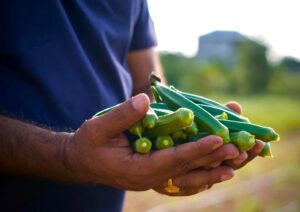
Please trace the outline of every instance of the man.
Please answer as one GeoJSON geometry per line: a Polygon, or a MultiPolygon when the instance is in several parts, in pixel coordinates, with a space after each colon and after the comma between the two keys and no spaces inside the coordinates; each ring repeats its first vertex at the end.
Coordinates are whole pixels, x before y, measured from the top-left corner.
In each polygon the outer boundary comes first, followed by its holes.
{"type": "MultiPolygon", "coordinates": [[[[0,204],[0,211],[121,211],[125,189],[140,191],[150,189],[169,195],[164,189],[169,178],[173,179],[174,184],[181,188],[180,192],[173,195],[190,195],[206,189],[212,184],[233,178],[233,169],[243,165],[253,158],[261,148],[259,141],[247,159],[247,153],[241,153],[232,145],[222,145],[222,140],[216,136],[210,136],[199,141],[145,155],[134,154],[130,149],[128,142],[122,132],[144,116],[149,106],[150,95],[148,76],[153,70],[163,78],[158,58],[153,48],[156,44],[152,23],[149,15],[146,0],[126,1],[121,0],[77,1],[23,1],[14,0],[1,2],[0,65],[1,74],[0,117],[0,183],[1,187],[0,204]],[[89,119],[96,111],[126,101],[111,112],[100,117],[89,119]],[[225,159],[228,166],[220,165],[225,159]]],[[[230,106],[240,109],[235,103],[230,106]]]]}

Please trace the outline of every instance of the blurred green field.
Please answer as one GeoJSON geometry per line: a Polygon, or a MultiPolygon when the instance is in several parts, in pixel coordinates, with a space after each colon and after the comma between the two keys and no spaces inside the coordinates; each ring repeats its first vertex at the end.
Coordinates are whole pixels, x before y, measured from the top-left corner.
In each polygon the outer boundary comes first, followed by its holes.
{"type": "Polygon", "coordinates": [[[273,127],[277,131],[283,133],[295,130],[300,129],[300,97],[284,96],[261,95],[253,96],[235,96],[215,95],[211,95],[207,95],[208,98],[214,99],[220,102],[225,103],[229,101],[237,101],[242,105],[243,109],[243,115],[247,116],[251,121],[251,122],[259,124],[273,127]]]}
{"type": "Polygon", "coordinates": [[[168,197],[151,191],[141,192],[127,192],[124,210],[124,212],[147,211],[244,211],[248,212],[263,211],[300,211],[300,171],[299,167],[300,163],[300,99],[286,96],[273,96],[267,95],[240,97],[238,96],[230,96],[206,95],[208,97],[224,103],[233,100],[240,102],[243,106],[244,115],[248,117],[254,123],[270,126],[281,134],[281,141],[273,144],[272,148],[275,158],[257,158],[252,162],[242,169],[236,171],[236,176],[231,180],[214,186],[209,190],[190,197],[168,197]]]}

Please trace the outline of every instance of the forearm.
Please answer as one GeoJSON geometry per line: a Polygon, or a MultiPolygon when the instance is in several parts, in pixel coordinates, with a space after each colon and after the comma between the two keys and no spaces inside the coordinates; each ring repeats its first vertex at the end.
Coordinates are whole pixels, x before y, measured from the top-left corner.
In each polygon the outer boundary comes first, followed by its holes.
{"type": "Polygon", "coordinates": [[[68,168],[68,162],[65,150],[66,148],[67,137],[68,137],[67,133],[59,133],[41,128],[33,125],[9,118],[0,115],[0,172],[3,174],[24,175],[31,176],[43,177],[62,181],[66,181],[70,180],[71,172],[68,168]]]}
{"type": "MultiPolygon", "coordinates": [[[[152,70],[154,71],[150,72],[147,78],[147,80],[151,73],[153,73],[160,78],[162,83],[165,84],[167,84],[162,68],[159,62],[157,60],[157,62],[153,68],[152,70]]],[[[138,94],[139,93],[146,93],[149,97],[152,103],[154,100],[154,98],[152,94],[150,82],[146,82],[144,87],[134,90],[134,95],[138,94]]]]}
{"type": "Polygon", "coordinates": [[[153,98],[150,87],[149,77],[152,72],[159,77],[160,77],[163,83],[167,83],[166,82],[160,62],[159,55],[155,50],[154,48],[150,48],[148,49],[142,50],[129,53],[127,59],[128,65],[132,76],[133,82],[133,95],[135,95],[139,93],[145,93],[149,96],[152,101],[154,99],[153,98]]]}

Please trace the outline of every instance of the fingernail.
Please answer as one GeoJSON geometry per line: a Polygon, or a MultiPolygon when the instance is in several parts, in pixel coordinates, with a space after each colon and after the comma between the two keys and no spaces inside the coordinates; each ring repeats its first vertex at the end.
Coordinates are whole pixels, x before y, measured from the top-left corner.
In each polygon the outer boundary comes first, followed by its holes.
{"type": "Polygon", "coordinates": [[[232,154],[232,153],[225,157],[225,160],[232,159],[234,159],[238,157],[239,155],[239,153],[237,152],[234,154],[232,154]]]}
{"type": "Polygon", "coordinates": [[[220,142],[217,143],[212,146],[213,151],[214,150],[220,147],[221,145],[222,147],[222,143],[220,142]]]}
{"type": "Polygon", "coordinates": [[[218,160],[217,162],[213,162],[211,165],[212,168],[215,168],[220,165],[220,162],[218,160]]]}
{"type": "Polygon", "coordinates": [[[241,159],[233,161],[233,164],[236,166],[240,165],[247,159],[241,159]]]}
{"type": "Polygon", "coordinates": [[[135,110],[139,111],[140,112],[144,112],[145,110],[145,108],[149,101],[149,98],[148,100],[145,94],[140,94],[135,96],[132,99],[132,104],[135,110]]]}
{"type": "Polygon", "coordinates": [[[223,174],[221,177],[221,181],[223,181],[231,179],[233,176],[228,174],[223,174]]]}

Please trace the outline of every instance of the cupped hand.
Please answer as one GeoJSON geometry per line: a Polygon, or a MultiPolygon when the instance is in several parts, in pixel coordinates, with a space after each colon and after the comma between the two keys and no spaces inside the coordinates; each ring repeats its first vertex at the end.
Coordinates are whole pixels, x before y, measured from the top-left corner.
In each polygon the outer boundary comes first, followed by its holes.
{"type": "Polygon", "coordinates": [[[69,135],[67,144],[64,151],[66,156],[65,165],[69,171],[73,181],[84,183],[93,183],[102,184],[122,189],[139,191],[146,190],[153,188],[157,190],[162,189],[169,178],[174,178],[174,183],[180,184],[183,188],[181,195],[187,195],[200,190],[208,184],[213,184],[231,178],[234,170],[230,167],[219,167],[215,169],[205,170],[204,168],[213,163],[219,163],[224,160],[237,157],[238,151],[231,145],[223,145],[222,139],[216,136],[209,136],[198,141],[188,143],[178,146],[158,151],[155,151],[144,155],[132,152],[128,141],[122,132],[123,132],[143,117],[146,113],[149,107],[149,98],[144,94],[140,94],[126,101],[116,108],[105,114],[86,121],[82,125],[76,132],[69,135]]]}
{"type": "MultiPolygon", "coordinates": [[[[239,156],[237,158],[230,160],[228,160],[224,163],[235,169],[238,169],[244,166],[249,162],[255,158],[260,153],[263,148],[264,144],[265,143],[261,141],[256,139],[256,143],[254,147],[250,150],[246,152],[240,152],[239,156]]],[[[236,112],[239,114],[243,113],[242,112],[242,108],[240,104],[236,102],[228,102],[226,105],[227,107],[236,112]]]]}

